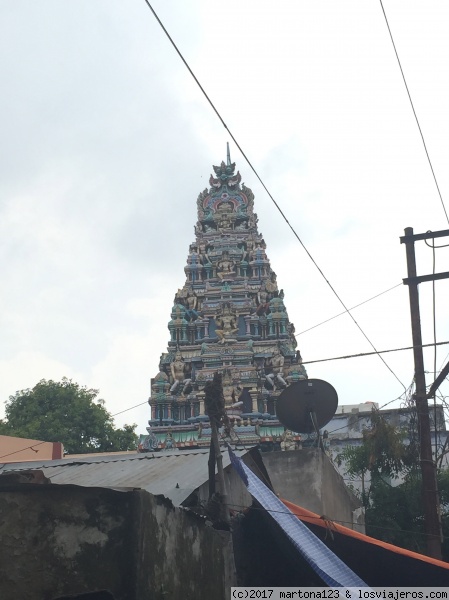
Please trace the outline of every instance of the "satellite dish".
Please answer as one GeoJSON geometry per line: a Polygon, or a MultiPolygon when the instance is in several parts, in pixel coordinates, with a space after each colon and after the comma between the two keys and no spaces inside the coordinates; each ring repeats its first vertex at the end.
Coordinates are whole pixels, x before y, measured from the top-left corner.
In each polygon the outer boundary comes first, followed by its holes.
{"type": "Polygon", "coordinates": [[[281,393],[276,402],[276,411],[279,421],[289,430],[300,433],[311,433],[318,430],[323,427],[331,420],[335,413],[338,406],[338,396],[336,391],[332,385],[325,381],[320,379],[304,379],[292,384],[281,393]]]}

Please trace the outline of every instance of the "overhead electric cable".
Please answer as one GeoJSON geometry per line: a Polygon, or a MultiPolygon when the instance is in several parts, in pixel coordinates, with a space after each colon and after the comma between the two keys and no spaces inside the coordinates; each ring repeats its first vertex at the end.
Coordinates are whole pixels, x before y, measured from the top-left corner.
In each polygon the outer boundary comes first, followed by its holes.
{"type": "Polygon", "coordinates": [[[449,353],[448,353],[443,361],[439,370],[438,373],[439,374],[442,370],[445,365],[447,360],[449,357],[449,353]]]}
{"type": "MultiPolygon", "coordinates": [[[[406,392],[395,398],[385,403],[379,407],[374,410],[380,411],[394,402],[398,401],[405,395],[406,395],[409,391],[410,395],[414,385],[414,378],[412,382],[406,392]]],[[[341,427],[332,430],[328,433],[331,435],[341,430],[349,428],[348,427],[347,423],[341,427]]],[[[366,418],[366,413],[362,412],[362,413],[358,412],[356,416],[357,416],[357,421],[366,418]]],[[[406,405],[404,408],[400,407],[399,410],[404,410],[406,411],[410,409],[406,405]]],[[[354,416],[352,413],[340,413],[339,416],[346,414],[347,417],[349,415],[354,416]]]]}
{"type": "MultiPolygon", "coordinates": [[[[384,294],[398,287],[404,287],[402,282],[372,297],[350,308],[349,310],[353,310],[358,307],[359,307],[384,294]]],[[[297,337],[309,331],[330,321],[347,313],[344,311],[315,325],[294,335],[297,337]]]]}
{"type": "Polygon", "coordinates": [[[128,408],[121,411],[110,416],[113,417],[114,417],[128,411],[148,403],[148,401],[144,401],[146,402],[143,402],[128,408]]]}
{"type": "Polygon", "coordinates": [[[0,455],[0,459],[19,453],[28,449],[32,449],[33,451],[37,453],[39,451],[34,450],[34,446],[35,447],[48,442],[42,441],[20,449],[1,456],[0,455]]]}
{"type": "MultiPolygon", "coordinates": [[[[377,411],[380,411],[392,403],[401,399],[405,395],[402,393],[401,395],[387,402],[378,408],[374,409],[377,411]]],[[[329,435],[332,435],[337,432],[344,429],[348,429],[348,425],[346,424],[342,426],[331,431],[329,431],[329,435]]],[[[358,421],[367,417],[366,413],[362,413],[358,412],[356,416],[358,421]]],[[[354,417],[354,413],[339,413],[338,417],[339,416],[349,416],[354,417]]],[[[409,390],[411,387],[409,385],[409,390]]]]}
{"type": "MultiPolygon", "coordinates": [[[[377,354],[394,352],[406,350],[412,350],[416,347],[410,346],[412,347],[405,347],[385,350],[372,352],[355,354],[329,358],[324,359],[320,359],[309,361],[303,361],[302,364],[309,364],[321,362],[325,362],[329,361],[368,356],[377,354]]],[[[449,340],[444,342],[432,343],[422,345],[417,347],[433,347],[435,346],[449,344],[449,340]]]]}
{"type": "MultiPolygon", "coordinates": [[[[302,364],[309,364],[328,361],[362,357],[365,356],[371,356],[377,354],[394,352],[406,350],[411,350],[415,347],[411,346],[412,347],[405,347],[380,351],[365,353],[361,353],[336,357],[315,360],[309,361],[303,361],[302,364]]],[[[148,403],[145,401],[116,413],[110,416],[114,417],[116,416],[143,405],[148,403]]],[[[442,345],[449,344],[449,340],[444,342],[439,342],[435,345],[442,345]]],[[[422,345],[421,347],[430,347],[436,344],[431,343],[422,345]]],[[[400,398],[404,394],[400,394],[402,395],[389,402],[381,407],[382,408],[395,400],[400,398]]]]}
{"type": "Polygon", "coordinates": [[[408,96],[419,131],[428,161],[439,196],[446,218],[449,224],[449,218],[438,183],[436,177],[427,147],[425,142],[424,137],[417,115],[406,80],[402,66],[399,57],[386,14],[382,1],[383,0],[379,0],[391,40],[401,73],[408,96]]]}
{"type": "Polygon", "coordinates": [[[238,149],[261,184],[283,218],[317,269],[345,310],[368,342],[387,368],[402,386],[406,389],[403,383],[379,353],[367,335],[355,319],[345,304],[324,274],[306,247],[280,207],[266,186],[256,170],[239,144],[229,129],[215,106],[207,94],[173,40],[156,13],[148,0],[144,0],[174,48],[217,116],[229,134],[238,149]]]}

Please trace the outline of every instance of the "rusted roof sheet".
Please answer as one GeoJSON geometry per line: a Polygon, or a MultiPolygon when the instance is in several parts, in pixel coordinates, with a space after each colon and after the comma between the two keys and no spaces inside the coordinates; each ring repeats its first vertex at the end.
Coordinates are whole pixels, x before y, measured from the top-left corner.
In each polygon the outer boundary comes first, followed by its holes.
{"type": "MultiPolygon", "coordinates": [[[[50,461],[39,461],[4,464],[0,469],[0,473],[32,469],[42,470],[45,476],[51,480],[53,484],[72,484],[87,487],[132,488],[143,489],[153,494],[160,494],[170,498],[174,505],[179,505],[196,489],[208,481],[208,467],[209,449],[177,450],[143,454],[100,456],[91,455],[85,458],[69,458],[50,461]]],[[[230,463],[227,451],[223,451],[223,465],[225,469],[230,463]]],[[[239,457],[245,455],[250,449],[235,451],[239,457]]]]}

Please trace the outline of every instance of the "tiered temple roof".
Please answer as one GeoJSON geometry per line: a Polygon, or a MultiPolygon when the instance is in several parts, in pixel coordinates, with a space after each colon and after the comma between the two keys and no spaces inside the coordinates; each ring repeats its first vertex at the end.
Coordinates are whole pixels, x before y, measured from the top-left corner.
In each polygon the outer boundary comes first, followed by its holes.
{"type": "Polygon", "coordinates": [[[285,431],[276,418],[276,400],[283,389],[292,383],[307,376],[284,302],[284,291],[280,289],[266,253],[266,242],[257,227],[257,216],[254,212],[254,194],[241,181],[240,172],[235,173],[235,163],[230,164],[229,153],[227,162],[213,168],[216,175],[209,178],[210,189],[205,189],[197,198],[198,221],[195,226],[195,240],[190,246],[185,268],[186,280],[175,296],[168,327],[170,334],[167,351],[161,355],[158,374],[151,380],[149,435],[142,440],[141,450],[208,445],[210,440],[208,417],[204,413],[204,387],[216,371],[222,373],[226,410],[233,425],[233,433],[241,443],[261,443],[266,446],[280,443],[285,431]]]}

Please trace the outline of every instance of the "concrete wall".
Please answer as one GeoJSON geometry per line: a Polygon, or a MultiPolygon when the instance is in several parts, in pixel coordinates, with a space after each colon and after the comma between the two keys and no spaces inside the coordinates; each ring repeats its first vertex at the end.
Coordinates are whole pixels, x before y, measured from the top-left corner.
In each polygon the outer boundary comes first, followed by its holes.
{"type": "Polygon", "coordinates": [[[363,517],[359,502],[345,485],[342,478],[326,455],[318,448],[305,448],[300,450],[281,452],[263,453],[262,457],[275,491],[283,498],[314,512],[321,516],[324,515],[330,519],[364,532],[363,517]]]}
{"type": "Polygon", "coordinates": [[[229,597],[235,574],[230,533],[217,531],[205,525],[204,520],[187,511],[173,507],[168,501],[139,490],[127,491],[59,485],[24,485],[4,488],[0,492],[0,563],[3,567],[0,582],[0,598],[7,600],[17,598],[24,600],[51,600],[62,596],[100,590],[108,590],[116,600],[146,600],[150,598],[169,598],[175,600],[188,597],[222,599],[229,597]]]}
{"type": "MultiPolygon", "coordinates": [[[[252,498],[243,482],[241,478],[232,465],[228,465],[224,470],[225,483],[227,492],[227,500],[231,513],[238,512],[250,507],[253,502],[252,498]]],[[[204,505],[208,502],[209,496],[209,483],[207,482],[199,487],[196,493],[198,500],[198,502],[204,505]]],[[[218,475],[215,476],[215,488],[217,492],[219,489],[218,475]]],[[[253,465],[255,461],[252,461],[250,456],[246,456],[246,461],[253,465]]]]}

